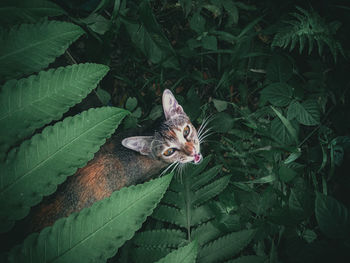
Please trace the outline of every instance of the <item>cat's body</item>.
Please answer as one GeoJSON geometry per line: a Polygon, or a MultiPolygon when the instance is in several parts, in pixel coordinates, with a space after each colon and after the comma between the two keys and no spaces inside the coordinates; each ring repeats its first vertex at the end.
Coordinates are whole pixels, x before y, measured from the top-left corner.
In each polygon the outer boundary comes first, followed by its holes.
{"type": "Polygon", "coordinates": [[[87,207],[98,201],[108,197],[115,191],[124,187],[147,181],[154,175],[159,175],[159,171],[168,165],[179,164],[190,162],[199,163],[202,158],[200,152],[200,141],[196,130],[183,110],[169,90],[165,90],[162,98],[165,120],[160,127],[150,136],[135,136],[126,138],[121,134],[114,135],[106,142],[85,167],[79,169],[62,184],[53,195],[47,197],[37,206],[32,208],[28,217],[15,226],[23,235],[39,231],[52,224],[61,217],[66,217],[87,207]]]}

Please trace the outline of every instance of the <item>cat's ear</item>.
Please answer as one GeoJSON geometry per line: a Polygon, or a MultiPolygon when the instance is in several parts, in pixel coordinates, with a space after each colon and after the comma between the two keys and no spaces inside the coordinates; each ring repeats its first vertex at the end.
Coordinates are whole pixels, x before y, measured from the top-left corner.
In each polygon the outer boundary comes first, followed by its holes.
{"type": "Polygon", "coordinates": [[[144,155],[149,155],[151,152],[151,145],[153,138],[152,136],[137,136],[133,137],[129,137],[122,140],[122,145],[125,147],[138,152],[144,155]]]}
{"type": "Polygon", "coordinates": [[[163,93],[162,100],[163,108],[166,120],[167,120],[176,115],[182,114],[185,115],[182,106],[180,106],[174,96],[170,90],[166,89],[165,89],[163,93]]]}

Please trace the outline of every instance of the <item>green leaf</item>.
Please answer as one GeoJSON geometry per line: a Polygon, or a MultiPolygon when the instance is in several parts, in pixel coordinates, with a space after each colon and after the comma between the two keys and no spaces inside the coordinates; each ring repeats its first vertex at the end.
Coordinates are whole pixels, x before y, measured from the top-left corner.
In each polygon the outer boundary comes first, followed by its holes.
{"type": "Polygon", "coordinates": [[[214,222],[213,224],[213,220],[208,222],[207,222],[200,225],[194,229],[193,229],[191,233],[191,237],[192,239],[197,241],[200,246],[201,246],[207,243],[216,239],[220,236],[222,235],[222,233],[218,228],[214,222]]]}
{"type": "Polygon", "coordinates": [[[216,99],[211,100],[213,101],[214,105],[218,112],[221,112],[227,109],[228,103],[225,101],[220,100],[216,99]]]}
{"type": "Polygon", "coordinates": [[[213,129],[217,132],[222,133],[228,132],[232,127],[233,129],[234,121],[234,120],[232,116],[225,112],[221,112],[217,114],[216,113],[214,120],[213,118],[212,125],[213,129]]]}
{"type": "Polygon", "coordinates": [[[145,55],[151,62],[157,64],[161,64],[165,67],[169,68],[178,69],[179,67],[179,63],[175,55],[175,52],[172,47],[168,40],[164,34],[159,24],[158,24],[150,6],[149,1],[145,0],[141,2],[139,9],[141,24],[130,21],[123,19],[122,20],[130,36],[132,41],[145,55]]]}
{"type": "Polygon", "coordinates": [[[31,235],[19,246],[11,250],[9,257],[9,262],[106,262],[107,259],[114,255],[121,246],[134,235],[135,231],[141,227],[147,216],[151,214],[154,209],[166,190],[171,180],[172,176],[171,174],[143,184],[124,188],[112,194],[111,197],[95,203],[92,207],[84,209],[79,213],[75,213],[67,218],[63,218],[59,220],[51,227],[47,227],[39,234],[36,233],[31,235]]]}
{"type": "Polygon", "coordinates": [[[186,263],[193,263],[196,261],[197,253],[197,243],[194,241],[192,242],[186,246],[180,248],[172,252],[165,257],[156,262],[158,263],[179,263],[177,262],[186,263]]]}
{"type": "Polygon", "coordinates": [[[1,152],[6,152],[10,146],[14,145],[32,134],[35,130],[52,121],[60,119],[64,113],[71,107],[78,103],[92,91],[109,70],[107,66],[95,64],[79,64],[77,65],[69,66],[56,69],[51,69],[45,72],[41,72],[28,78],[17,80],[12,80],[5,83],[0,92],[0,148],[1,152]]]}
{"type": "Polygon", "coordinates": [[[282,182],[286,182],[286,183],[291,181],[292,180],[297,176],[297,172],[296,172],[292,169],[284,165],[281,165],[279,169],[279,177],[282,182]]]}
{"type": "Polygon", "coordinates": [[[0,164],[0,169],[5,172],[2,175],[0,187],[0,217],[1,221],[11,221],[20,219],[26,216],[29,211],[30,207],[40,202],[43,196],[53,193],[56,189],[57,185],[65,181],[66,177],[72,174],[79,168],[84,166],[89,160],[93,158],[93,155],[106,140],[115,130],[120,122],[129,113],[121,109],[109,107],[95,109],[91,109],[74,117],[69,117],[55,124],[44,129],[42,133],[34,136],[29,140],[25,141],[20,147],[12,150],[9,155],[5,163],[0,164]]]}
{"type": "Polygon", "coordinates": [[[216,51],[217,49],[217,40],[215,36],[206,36],[202,38],[202,44],[203,48],[210,50],[212,50],[216,51]]]}
{"type": "Polygon", "coordinates": [[[64,10],[54,3],[46,0],[2,0],[0,3],[0,25],[8,25],[22,23],[31,23],[38,22],[38,20],[47,17],[60,16],[58,15],[66,14],[64,10]]]}
{"type": "Polygon", "coordinates": [[[70,44],[79,38],[84,32],[80,27],[71,23],[55,21],[45,21],[37,24],[24,24],[12,28],[9,32],[1,34],[0,39],[0,77],[13,78],[18,77],[24,74],[30,74],[42,70],[55,60],[55,58],[63,54],[70,44]]]}
{"type": "Polygon", "coordinates": [[[137,99],[134,97],[129,97],[126,102],[126,105],[125,106],[127,110],[132,111],[136,108],[137,104],[137,99]]]}
{"type": "Polygon", "coordinates": [[[103,106],[107,106],[111,100],[111,95],[105,90],[99,87],[96,90],[96,94],[98,98],[99,99],[103,106]]]}
{"type": "Polygon", "coordinates": [[[287,118],[291,120],[291,119],[295,118],[297,119],[299,123],[310,126],[319,124],[320,122],[320,114],[319,107],[316,101],[314,100],[307,100],[301,103],[297,101],[293,101],[288,108],[287,114],[287,118]]]}
{"type": "Polygon", "coordinates": [[[287,106],[292,100],[292,89],[288,84],[279,82],[281,83],[274,83],[269,85],[262,90],[261,95],[272,104],[275,106],[287,106]]]}
{"type": "Polygon", "coordinates": [[[225,176],[211,183],[196,191],[193,198],[193,205],[198,206],[206,202],[216,196],[222,191],[225,189],[229,182],[230,178],[230,176],[225,176]]]}
{"type": "MultiPolygon", "coordinates": [[[[273,139],[284,145],[295,145],[296,143],[295,139],[288,130],[286,126],[281,120],[278,116],[271,121],[271,134],[273,139]]],[[[285,119],[286,123],[288,123],[289,122],[291,126],[294,130],[296,134],[299,134],[299,125],[297,121],[295,120],[288,121],[288,119],[285,119]]]]}
{"type": "Polygon", "coordinates": [[[152,230],[146,231],[136,234],[134,238],[133,239],[133,243],[137,245],[138,246],[142,246],[158,248],[167,247],[172,248],[176,248],[180,246],[185,242],[186,242],[186,237],[185,233],[179,230],[171,229],[158,229],[156,230],[152,230]]]}
{"type": "Polygon", "coordinates": [[[349,237],[350,229],[350,225],[349,210],[342,204],[338,201],[332,197],[317,193],[316,197],[315,206],[315,211],[317,222],[321,230],[327,237],[332,238],[345,238],[349,237]]]}
{"type": "Polygon", "coordinates": [[[294,140],[295,143],[298,144],[298,135],[297,131],[293,126],[290,121],[286,118],[277,110],[273,107],[271,105],[271,107],[281,121],[288,131],[291,136],[294,140]]]}
{"type": "Polygon", "coordinates": [[[192,30],[193,30],[199,34],[200,34],[205,31],[205,22],[206,22],[204,18],[200,14],[200,12],[195,12],[197,13],[194,13],[189,22],[189,24],[192,30]]]}
{"type": "Polygon", "coordinates": [[[203,263],[212,262],[223,261],[221,260],[227,259],[235,255],[245,248],[251,241],[255,234],[255,230],[243,230],[238,232],[234,232],[224,236],[202,247],[201,251],[199,253],[198,260],[203,263]]]}
{"type": "Polygon", "coordinates": [[[267,70],[266,77],[270,82],[286,82],[292,77],[293,69],[292,65],[289,60],[282,56],[278,55],[272,57],[267,66],[267,70]]]}

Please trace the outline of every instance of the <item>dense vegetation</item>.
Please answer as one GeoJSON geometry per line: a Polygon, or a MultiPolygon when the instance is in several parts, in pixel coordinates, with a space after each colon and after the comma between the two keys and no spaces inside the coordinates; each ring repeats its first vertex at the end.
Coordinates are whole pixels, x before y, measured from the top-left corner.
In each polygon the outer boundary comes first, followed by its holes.
{"type": "Polygon", "coordinates": [[[202,145],[204,160],[199,166],[189,165],[181,176],[168,175],[137,186],[123,189],[80,213],[58,221],[52,226],[30,236],[12,249],[2,246],[0,260],[16,262],[135,262],[348,262],[350,245],[349,189],[350,147],[349,54],[350,8],[340,1],[212,0],[149,1],[145,0],[56,0],[9,0],[0,2],[0,230],[2,238],[16,227],[15,222],[26,217],[31,207],[56,190],[57,186],[86,163],[120,124],[118,130],[154,126],[162,116],[161,97],[163,88],[171,89],[197,127],[208,117],[212,133],[202,145]]]}

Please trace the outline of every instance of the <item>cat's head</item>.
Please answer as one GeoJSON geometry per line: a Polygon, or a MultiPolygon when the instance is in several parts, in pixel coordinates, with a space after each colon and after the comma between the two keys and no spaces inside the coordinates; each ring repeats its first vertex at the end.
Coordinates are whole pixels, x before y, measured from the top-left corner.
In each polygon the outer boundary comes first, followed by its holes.
{"type": "Polygon", "coordinates": [[[149,155],[153,158],[161,160],[168,163],[173,163],[177,162],[182,163],[193,162],[197,164],[202,160],[202,156],[200,152],[200,140],[199,142],[197,131],[186,114],[173,95],[170,90],[166,89],[163,93],[162,102],[165,118],[165,120],[162,124],[159,130],[155,132],[154,136],[138,136],[125,138],[122,142],[122,145],[127,148],[134,150],[144,155],[149,155]]]}

